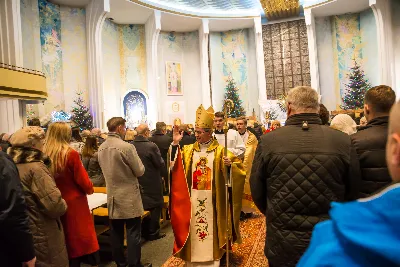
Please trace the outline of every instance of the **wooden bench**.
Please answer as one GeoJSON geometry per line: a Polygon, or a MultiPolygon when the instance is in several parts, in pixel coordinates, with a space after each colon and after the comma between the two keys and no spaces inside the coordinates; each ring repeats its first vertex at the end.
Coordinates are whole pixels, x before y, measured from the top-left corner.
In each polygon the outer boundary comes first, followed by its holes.
{"type": "Polygon", "coordinates": [[[169,208],[169,196],[164,196],[164,201],[162,211],[160,222],[160,224],[164,224],[167,220],[167,211],[169,208]]]}

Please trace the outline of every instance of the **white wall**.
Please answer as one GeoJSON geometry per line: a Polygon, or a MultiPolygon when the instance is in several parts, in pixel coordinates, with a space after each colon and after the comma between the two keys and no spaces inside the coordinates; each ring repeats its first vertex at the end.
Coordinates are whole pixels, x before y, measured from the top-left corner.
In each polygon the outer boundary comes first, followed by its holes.
{"type": "Polygon", "coordinates": [[[321,98],[322,103],[326,106],[328,110],[336,110],[336,99],[334,73],[334,61],[332,33],[331,26],[331,22],[330,17],[323,17],[321,18],[316,18],[315,26],[316,32],[317,41],[318,63],[320,82],[320,87],[322,99],[321,98]]]}
{"type": "Polygon", "coordinates": [[[21,26],[22,34],[23,56],[24,67],[41,71],[42,69],[41,49],[40,42],[40,30],[39,19],[38,0],[21,0],[21,26]]]}
{"type": "MultiPolygon", "coordinates": [[[[260,110],[258,102],[259,98],[258,82],[257,67],[256,48],[254,28],[251,28],[247,31],[249,32],[248,45],[248,88],[247,93],[248,97],[247,114],[248,116],[252,115],[253,108],[258,117],[260,118],[260,110]]],[[[266,90],[266,88],[263,89],[266,90]]],[[[262,60],[264,59],[259,59],[262,60]]]]}
{"type": "Polygon", "coordinates": [[[158,100],[161,116],[158,120],[163,121],[167,124],[172,124],[174,117],[183,117],[183,123],[194,124],[197,108],[202,102],[201,84],[200,75],[200,58],[198,32],[180,33],[173,33],[174,37],[170,37],[170,32],[160,32],[158,43],[158,79],[160,91],[159,93],[160,99],[158,100]],[[166,61],[180,62],[182,70],[182,80],[183,96],[167,96],[166,67],[166,61]],[[175,113],[172,111],[171,104],[176,101],[180,106],[180,111],[175,113]]]}
{"type": "Polygon", "coordinates": [[[119,37],[118,26],[107,19],[104,23],[102,33],[103,75],[104,73],[103,80],[104,116],[104,120],[105,122],[112,117],[117,116],[123,116],[122,107],[121,97],[120,93],[121,85],[120,62],[119,41],[119,37]]]}
{"type": "Polygon", "coordinates": [[[363,69],[365,74],[372,86],[380,85],[380,71],[378,53],[377,30],[376,21],[372,10],[370,8],[360,13],[360,25],[361,39],[364,44],[362,48],[363,65],[363,69]]]}
{"type": "Polygon", "coordinates": [[[394,90],[396,91],[397,99],[400,99],[400,1],[394,0],[392,0],[391,4],[392,12],[392,21],[393,37],[394,57],[395,71],[396,80],[396,84],[394,90]]]}

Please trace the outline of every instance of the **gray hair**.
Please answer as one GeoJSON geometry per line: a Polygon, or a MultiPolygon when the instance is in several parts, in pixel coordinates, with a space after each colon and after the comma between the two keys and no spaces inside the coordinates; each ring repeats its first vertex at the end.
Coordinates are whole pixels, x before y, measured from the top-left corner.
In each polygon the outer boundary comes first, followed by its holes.
{"type": "Polygon", "coordinates": [[[289,91],[287,97],[286,102],[291,105],[292,109],[298,112],[303,111],[318,111],[319,109],[319,97],[317,92],[313,88],[306,86],[299,86],[294,88],[289,91]]]}

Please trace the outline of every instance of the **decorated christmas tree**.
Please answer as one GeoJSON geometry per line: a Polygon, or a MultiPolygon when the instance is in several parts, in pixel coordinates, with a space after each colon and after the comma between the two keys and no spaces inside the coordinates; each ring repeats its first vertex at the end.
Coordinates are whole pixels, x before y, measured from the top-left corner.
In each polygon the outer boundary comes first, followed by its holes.
{"type": "Polygon", "coordinates": [[[365,76],[364,72],[359,65],[355,59],[354,62],[354,67],[351,68],[351,72],[348,76],[350,82],[344,86],[346,86],[346,91],[342,99],[343,105],[342,103],[341,108],[345,110],[358,109],[362,109],[364,105],[364,97],[367,90],[371,88],[371,86],[365,76]]]}
{"type": "Polygon", "coordinates": [[[77,99],[74,100],[75,105],[72,109],[72,116],[71,120],[82,130],[86,130],[87,129],[89,130],[93,128],[93,121],[92,116],[89,111],[89,107],[86,106],[82,97],[83,93],[78,91],[77,95],[77,99]]]}
{"type": "Polygon", "coordinates": [[[228,117],[233,118],[241,117],[246,115],[246,113],[243,107],[242,108],[242,103],[243,101],[239,99],[238,89],[234,80],[230,75],[226,83],[228,83],[225,89],[225,95],[224,100],[229,99],[233,101],[234,105],[233,109],[231,111],[228,115],[228,117]]]}

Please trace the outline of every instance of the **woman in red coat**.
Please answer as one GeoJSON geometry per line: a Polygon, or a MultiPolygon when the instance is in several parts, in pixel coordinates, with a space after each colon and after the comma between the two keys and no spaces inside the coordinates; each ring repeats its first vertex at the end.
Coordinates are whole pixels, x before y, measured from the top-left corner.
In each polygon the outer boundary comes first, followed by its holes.
{"type": "Polygon", "coordinates": [[[80,262],[87,262],[96,267],[100,263],[99,256],[99,247],[95,231],[93,219],[88,205],[87,194],[93,194],[94,191],[93,186],[84,167],[81,162],[80,157],[78,152],[69,147],[69,143],[71,139],[71,129],[69,125],[63,122],[56,122],[51,124],[48,130],[44,150],[53,162],[50,169],[54,176],[56,184],[68,206],[67,211],[61,218],[64,229],[66,245],[70,262],[70,266],[80,266],[80,262]]]}

